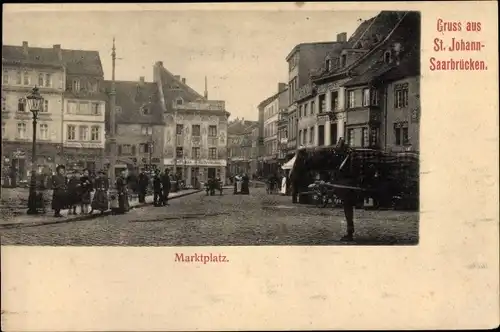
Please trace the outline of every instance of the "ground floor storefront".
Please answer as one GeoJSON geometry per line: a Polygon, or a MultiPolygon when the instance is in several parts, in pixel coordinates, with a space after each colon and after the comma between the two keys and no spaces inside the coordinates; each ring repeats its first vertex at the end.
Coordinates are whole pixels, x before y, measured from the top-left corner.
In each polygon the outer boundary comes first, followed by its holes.
{"type": "Polygon", "coordinates": [[[222,181],[224,185],[227,183],[227,176],[226,172],[227,164],[227,160],[199,160],[183,159],[176,162],[170,159],[164,159],[164,167],[169,169],[170,173],[176,175],[178,179],[185,181],[186,186],[195,186],[202,182],[206,182],[211,178],[218,178],[222,181]]]}

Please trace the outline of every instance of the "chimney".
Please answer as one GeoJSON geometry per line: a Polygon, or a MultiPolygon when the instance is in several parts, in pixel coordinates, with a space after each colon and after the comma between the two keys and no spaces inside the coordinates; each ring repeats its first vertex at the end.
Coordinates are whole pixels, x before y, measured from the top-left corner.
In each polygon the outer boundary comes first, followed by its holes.
{"type": "Polygon", "coordinates": [[[343,33],[337,34],[337,42],[347,42],[347,33],[345,32],[341,32],[343,33]]]}
{"type": "Polygon", "coordinates": [[[140,79],[139,80],[141,84],[144,84],[145,82],[145,77],[144,76],[140,76],[140,79]]]}
{"type": "Polygon", "coordinates": [[[282,82],[278,83],[278,93],[282,92],[282,91],[286,90],[286,83],[280,83],[282,82]]]}
{"type": "Polygon", "coordinates": [[[182,78],[182,83],[185,84],[186,84],[186,79],[184,78],[182,78]]]}
{"type": "Polygon", "coordinates": [[[156,64],[157,66],[162,67],[163,67],[163,61],[157,61],[156,64]]]}
{"type": "Polygon", "coordinates": [[[53,49],[56,53],[58,57],[58,60],[61,61],[62,61],[62,56],[61,45],[59,44],[54,44],[53,47],[53,49]]]}
{"type": "Polygon", "coordinates": [[[28,53],[28,43],[27,41],[23,41],[22,44],[23,48],[23,52],[26,56],[28,53]]]}
{"type": "Polygon", "coordinates": [[[180,75],[174,75],[175,79],[180,80],[180,75]]]}

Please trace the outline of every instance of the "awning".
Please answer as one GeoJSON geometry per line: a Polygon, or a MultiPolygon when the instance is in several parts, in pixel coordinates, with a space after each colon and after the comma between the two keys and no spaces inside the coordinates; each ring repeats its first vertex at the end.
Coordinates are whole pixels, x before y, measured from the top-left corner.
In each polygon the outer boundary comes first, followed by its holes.
{"type": "Polygon", "coordinates": [[[281,167],[282,169],[287,170],[292,169],[295,163],[296,159],[296,154],[295,156],[283,165],[281,167]]]}

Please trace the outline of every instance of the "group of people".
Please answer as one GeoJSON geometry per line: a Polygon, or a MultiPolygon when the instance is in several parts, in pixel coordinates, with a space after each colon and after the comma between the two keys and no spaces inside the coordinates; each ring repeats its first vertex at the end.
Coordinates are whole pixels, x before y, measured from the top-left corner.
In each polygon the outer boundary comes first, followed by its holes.
{"type": "MultiPolygon", "coordinates": [[[[171,188],[171,179],[169,175],[169,170],[166,168],[162,174],[159,170],[156,170],[153,180],[153,190],[154,194],[153,199],[153,205],[158,207],[159,206],[164,206],[168,205],[168,198],[171,188]]],[[[142,199],[144,202],[145,194],[141,193],[140,200],[142,199]]],[[[141,175],[139,178],[140,188],[144,188],[141,185],[141,175]]],[[[143,176],[142,178],[142,182],[143,186],[146,183],[143,176]]]]}
{"type": "Polygon", "coordinates": [[[95,176],[91,176],[88,169],[83,170],[83,172],[76,171],[70,176],[66,176],[66,170],[64,165],[59,165],[56,170],[56,174],[52,178],[52,186],[53,192],[52,203],[52,207],[55,217],[62,217],[61,210],[69,209],[69,214],[77,214],[77,207],[80,206],[81,214],[89,214],[96,210],[103,212],[109,209],[108,196],[107,192],[109,188],[109,182],[104,171],[99,171],[95,176]]]}

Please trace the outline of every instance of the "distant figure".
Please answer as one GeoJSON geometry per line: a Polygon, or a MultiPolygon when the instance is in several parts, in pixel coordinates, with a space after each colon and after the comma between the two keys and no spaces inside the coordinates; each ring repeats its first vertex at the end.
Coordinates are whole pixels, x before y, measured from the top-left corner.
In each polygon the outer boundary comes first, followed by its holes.
{"type": "Polygon", "coordinates": [[[154,194],[153,205],[156,206],[160,206],[160,205],[162,201],[161,195],[162,197],[162,186],[159,169],[158,171],[157,169],[153,178],[153,190],[154,194]]]}
{"type": "Polygon", "coordinates": [[[162,200],[161,202],[163,206],[169,205],[168,202],[168,198],[170,191],[171,187],[171,183],[168,169],[165,169],[164,173],[161,178],[162,192],[162,200]]]}
{"type": "Polygon", "coordinates": [[[90,178],[89,171],[88,169],[85,169],[81,178],[80,179],[80,198],[81,214],[88,214],[90,209],[91,199],[91,193],[93,190],[93,186],[92,182],[90,178]]]}
{"type": "Polygon", "coordinates": [[[138,193],[139,203],[145,203],[145,199],[147,190],[149,183],[149,179],[147,175],[146,175],[144,171],[143,171],[139,174],[138,181],[138,193]]]}
{"type": "Polygon", "coordinates": [[[127,178],[126,174],[126,170],[122,170],[116,181],[116,187],[118,198],[118,208],[114,209],[113,213],[118,214],[123,214],[129,211],[128,191],[126,178],[127,178]]]}
{"type": "Polygon", "coordinates": [[[109,182],[104,171],[100,170],[98,173],[94,183],[95,192],[91,208],[93,213],[93,210],[98,210],[103,214],[109,207],[108,194],[107,192],[109,188],[109,182]]]}
{"type": "Polygon", "coordinates": [[[52,183],[53,193],[52,204],[52,208],[54,211],[54,217],[62,217],[60,211],[66,207],[67,197],[68,183],[67,179],[65,175],[65,166],[59,165],[56,169],[57,174],[53,176],[52,183]]]}
{"type": "Polygon", "coordinates": [[[68,195],[69,215],[73,214],[75,215],[77,214],[76,209],[77,205],[79,205],[81,201],[81,185],[80,176],[81,178],[79,171],[75,171],[70,178],[68,184],[68,195]]]}

